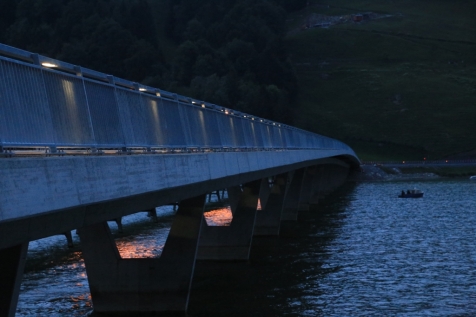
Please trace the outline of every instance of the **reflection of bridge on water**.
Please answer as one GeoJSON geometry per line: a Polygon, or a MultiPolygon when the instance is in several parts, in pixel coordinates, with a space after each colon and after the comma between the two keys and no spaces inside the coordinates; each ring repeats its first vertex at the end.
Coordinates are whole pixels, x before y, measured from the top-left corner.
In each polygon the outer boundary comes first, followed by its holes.
{"type": "Polygon", "coordinates": [[[2,281],[0,315],[14,315],[27,250],[29,241],[78,229],[94,307],[96,312],[140,312],[185,311],[196,259],[225,260],[247,260],[253,235],[278,235],[281,221],[296,220],[298,211],[307,207],[345,181],[350,170],[357,168],[360,163],[354,152],[342,142],[275,122],[138,84],[0,44],[0,156],[0,181],[2,192],[0,200],[0,277],[2,281]],[[180,202],[167,241],[160,258],[124,259],[120,256],[106,221],[140,211],[153,211],[157,206],[180,202]],[[203,210],[207,193],[226,188],[233,218],[229,226],[209,227],[204,220],[203,210]],[[260,200],[261,210],[256,210],[260,200]]]}

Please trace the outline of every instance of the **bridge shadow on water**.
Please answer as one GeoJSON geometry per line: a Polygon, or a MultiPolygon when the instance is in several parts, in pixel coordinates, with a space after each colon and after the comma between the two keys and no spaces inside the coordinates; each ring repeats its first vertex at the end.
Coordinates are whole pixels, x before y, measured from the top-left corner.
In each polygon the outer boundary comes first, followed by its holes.
{"type": "MultiPolygon", "coordinates": [[[[300,298],[307,295],[312,285],[306,285],[308,277],[324,276],[336,268],[327,268],[323,266],[328,255],[326,248],[341,230],[341,225],[345,220],[345,209],[352,197],[355,185],[349,183],[324,199],[317,205],[312,206],[308,212],[300,212],[297,222],[286,221],[282,223],[280,237],[254,237],[249,262],[220,262],[198,261],[196,265],[188,312],[188,316],[192,317],[229,316],[306,316],[310,313],[302,313],[305,309],[300,303],[300,298]]],[[[317,310],[312,316],[320,315],[317,310]]],[[[314,291],[313,296],[317,295],[314,291]]]]}

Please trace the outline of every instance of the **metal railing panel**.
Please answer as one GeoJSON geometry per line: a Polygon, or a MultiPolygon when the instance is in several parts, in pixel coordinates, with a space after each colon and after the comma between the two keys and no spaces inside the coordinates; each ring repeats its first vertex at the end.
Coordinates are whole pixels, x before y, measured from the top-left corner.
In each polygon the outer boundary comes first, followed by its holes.
{"type": "Polygon", "coordinates": [[[276,126],[274,126],[273,129],[272,138],[273,136],[273,144],[275,148],[283,148],[284,146],[284,139],[281,128],[276,126]]]}
{"type": "Polygon", "coordinates": [[[245,121],[246,120],[241,117],[233,116],[234,117],[230,117],[230,119],[233,123],[231,133],[233,137],[234,145],[235,148],[245,148],[246,146],[246,140],[244,132],[244,127],[245,121]]]}
{"type": "Polygon", "coordinates": [[[162,128],[163,133],[166,135],[167,142],[170,146],[183,147],[187,147],[187,140],[186,131],[184,128],[184,123],[182,122],[180,110],[177,101],[163,98],[161,98],[160,108],[161,118],[163,123],[162,128]]]}
{"type": "Polygon", "coordinates": [[[187,146],[192,147],[202,147],[207,145],[208,141],[207,133],[205,123],[205,119],[203,113],[200,108],[193,105],[181,103],[180,105],[181,117],[185,124],[186,132],[188,136],[187,141],[187,146]]]}
{"type": "Polygon", "coordinates": [[[243,122],[243,128],[245,139],[245,146],[248,148],[253,148],[257,146],[257,142],[254,131],[253,121],[249,120],[243,122]]]}
{"type": "Polygon", "coordinates": [[[84,84],[87,97],[87,101],[91,118],[91,122],[95,138],[95,142],[98,147],[118,147],[125,146],[125,140],[121,123],[119,116],[117,101],[116,100],[115,87],[111,85],[106,85],[91,81],[84,80],[84,84]]]}
{"type": "Polygon", "coordinates": [[[232,117],[227,115],[222,112],[216,112],[216,118],[220,136],[220,142],[221,146],[229,148],[230,147],[238,147],[238,140],[236,137],[234,129],[236,129],[235,124],[232,117]]]}
{"type": "Polygon", "coordinates": [[[274,147],[272,137],[272,126],[267,124],[260,127],[262,127],[263,135],[263,139],[264,147],[270,149],[274,147]]]}
{"type": "Polygon", "coordinates": [[[55,136],[56,145],[61,146],[96,146],[94,135],[91,124],[91,119],[87,103],[86,95],[82,79],[79,77],[43,70],[43,75],[53,123],[53,129],[55,136]]]}
{"type": "Polygon", "coordinates": [[[165,117],[161,98],[149,95],[141,94],[140,99],[142,100],[141,104],[143,108],[145,114],[144,121],[142,126],[147,137],[147,146],[165,147],[169,147],[171,145],[167,134],[165,117]]]}
{"type": "Polygon", "coordinates": [[[220,114],[216,111],[208,109],[200,109],[202,115],[203,115],[205,123],[203,127],[206,131],[207,135],[207,146],[215,148],[222,148],[222,141],[220,136],[222,132],[220,128],[218,118],[220,114]]]}
{"type": "Polygon", "coordinates": [[[153,127],[151,127],[149,116],[151,111],[146,107],[145,102],[137,92],[116,86],[116,90],[115,91],[119,117],[123,131],[124,141],[125,145],[131,147],[145,147],[154,143],[151,141],[155,138],[152,137],[153,131],[153,127]]]}
{"type": "Polygon", "coordinates": [[[21,145],[51,145],[55,144],[53,125],[47,95],[45,89],[41,70],[37,68],[32,68],[22,63],[14,62],[7,60],[0,60],[0,130],[1,134],[0,139],[0,144],[16,146],[21,145]]]}

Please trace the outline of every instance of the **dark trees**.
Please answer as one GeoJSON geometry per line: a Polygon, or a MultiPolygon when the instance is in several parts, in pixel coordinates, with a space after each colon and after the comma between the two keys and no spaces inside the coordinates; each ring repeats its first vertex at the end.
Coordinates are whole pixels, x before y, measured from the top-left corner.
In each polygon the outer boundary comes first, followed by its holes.
{"type": "Polygon", "coordinates": [[[291,119],[290,105],[297,94],[297,82],[282,41],[285,34],[286,9],[293,10],[302,5],[301,1],[275,0],[160,0],[152,5],[151,0],[2,0],[0,4],[0,40],[7,44],[117,76],[185,94],[193,97],[262,116],[289,123],[291,119]],[[164,41],[168,42],[168,56],[174,57],[166,60],[162,51],[164,41]],[[159,23],[160,18],[166,16],[166,23],[159,23]],[[174,52],[170,55],[172,45],[174,52]]]}

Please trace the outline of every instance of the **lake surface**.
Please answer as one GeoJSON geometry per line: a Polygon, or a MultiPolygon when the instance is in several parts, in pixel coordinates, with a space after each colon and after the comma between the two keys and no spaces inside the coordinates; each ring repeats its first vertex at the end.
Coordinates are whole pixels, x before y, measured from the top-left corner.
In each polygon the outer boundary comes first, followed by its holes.
{"type": "MultiPolygon", "coordinates": [[[[249,262],[219,262],[197,261],[189,306],[189,316],[422,316],[476,316],[476,183],[468,180],[436,180],[429,181],[371,182],[345,186],[308,212],[300,213],[298,222],[283,222],[280,237],[254,238],[249,262]],[[420,188],[426,193],[422,199],[400,199],[396,197],[403,189],[420,188]]],[[[67,250],[64,237],[58,236],[30,243],[27,267],[16,316],[88,316],[92,311],[86,274],[79,247],[67,250]]],[[[124,234],[118,234],[117,243],[123,257],[158,256],[164,244],[173,215],[171,207],[158,208],[163,217],[160,223],[153,223],[143,212],[124,219],[124,234]]],[[[116,232],[115,223],[110,223],[111,231],[116,232]]],[[[75,245],[80,244],[75,236],[75,245]]]]}

